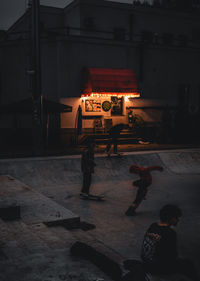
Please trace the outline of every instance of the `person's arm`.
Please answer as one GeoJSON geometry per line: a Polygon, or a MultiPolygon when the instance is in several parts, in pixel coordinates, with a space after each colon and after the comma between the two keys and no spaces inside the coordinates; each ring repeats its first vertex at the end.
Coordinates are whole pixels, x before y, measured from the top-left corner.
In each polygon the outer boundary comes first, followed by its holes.
{"type": "Polygon", "coordinates": [[[164,236],[162,245],[160,250],[162,253],[162,259],[166,261],[167,262],[172,262],[177,259],[178,255],[177,246],[177,237],[175,231],[171,230],[171,231],[167,233],[168,234],[164,236]]]}
{"type": "Polygon", "coordinates": [[[154,170],[163,171],[164,170],[162,166],[154,165],[156,166],[150,166],[146,168],[144,168],[145,173],[146,172],[150,172],[154,170]]]}
{"type": "Polygon", "coordinates": [[[177,235],[175,231],[173,231],[171,235],[171,255],[172,259],[176,259],[178,257],[177,242],[177,235]]]}
{"type": "Polygon", "coordinates": [[[92,152],[91,150],[88,156],[89,156],[89,160],[88,158],[89,162],[91,168],[92,167],[96,166],[94,154],[94,153],[93,149],[92,152]]]}

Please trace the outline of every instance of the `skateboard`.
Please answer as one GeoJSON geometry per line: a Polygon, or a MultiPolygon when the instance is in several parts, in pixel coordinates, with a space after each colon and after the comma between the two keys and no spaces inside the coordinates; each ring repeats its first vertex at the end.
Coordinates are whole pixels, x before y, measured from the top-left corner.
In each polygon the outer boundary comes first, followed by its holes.
{"type": "Polygon", "coordinates": [[[80,195],[81,199],[88,200],[99,201],[103,201],[104,199],[104,195],[97,195],[89,194],[88,196],[84,195],[80,195]]]}
{"type": "Polygon", "coordinates": [[[118,158],[122,157],[122,154],[116,153],[118,154],[113,153],[115,154],[107,154],[107,158],[116,157],[120,157],[118,158]]]}

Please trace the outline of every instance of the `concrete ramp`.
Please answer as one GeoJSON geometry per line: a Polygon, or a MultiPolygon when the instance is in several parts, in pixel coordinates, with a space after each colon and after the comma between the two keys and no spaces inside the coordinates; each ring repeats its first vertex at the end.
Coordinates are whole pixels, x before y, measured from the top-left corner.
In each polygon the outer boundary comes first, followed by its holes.
{"type": "Polygon", "coordinates": [[[20,207],[21,211],[21,219],[24,223],[29,224],[38,223],[42,222],[48,225],[62,225],[70,227],[76,227],[79,223],[80,219],[78,215],[76,215],[62,206],[53,201],[45,196],[34,190],[30,187],[26,185],[12,177],[8,175],[0,175],[1,197],[8,202],[7,204],[15,202],[20,207]]]}
{"type": "MultiPolygon", "coordinates": [[[[145,167],[153,165],[160,165],[164,167],[166,171],[174,173],[199,174],[200,172],[200,149],[167,151],[149,152],[136,152],[124,153],[121,158],[115,157],[107,158],[106,155],[95,155],[95,161],[97,165],[95,168],[95,173],[93,178],[93,182],[102,182],[128,180],[132,178],[128,170],[129,166],[133,163],[145,167]]],[[[0,160],[0,170],[1,174],[8,174],[16,178],[33,187],[41,186],[64,185],[76,185],[81,185],[82,180],[82,176],[80,164],[80,155],[75,156],[55,157],[36,158],[16,159],[4,159],[0,160]]]]}
{"type": "MultiPolygon", "coordinates": [[[[76,156],[15,159],[0,159],[0,196],[11,198],[21,206],[22,216],[21,220],[9,222],[0,222],[1,229],[0,240],[5,242],[7,254],[4,258],[0,248],[0,258],[3,263],[7,262],[6,257],[13,260],[9,263],[15,262],[12,275],[9,267],[6,273],[10,276],[16,276],[17,280],[25,280],[36,281],[36,277],[31,275],[36,272],[38,280],[66,280],[74,278],[74,280],[96,280],[101,278],[94,278],[90,275],[93,269],[91,263],[87,264],[88,278],[84,278],[79,274],[76,279],[70,272],[73,259],[69,258],[69,249],[76,240],[86,243],[93,248],[92,253],[95,259],[100,251],[100,261],[105,253],[106,257],[104,265],[107,266],[108,258],[118,262],[115,257],[111,257],[110,252],[114,251],[119,256],[126,259],[139,259],[142,240],[147,228],[153,221],[157,221],[159,209],[165,204],[171,203],[179,205],[183,211],[183,216],[177,229],[179,252],[181,256],[194,260],[198,270],[200,266],[199,250],[200,246],[200,218],[199,205],[200,191],[199,187],[200,177],[200,149],[189,149],[185,150],[151,151],[126,153],[120,158],[116,157],[106,158],[106,155],[95,155],[95,161],[97,165],[92,180],[91,192],[105,194],[105,200],[101,202],[80,200],[79,194],[82,182],[82,176],[80,164],[80,155],[76,156]],[[153,172],[153,183],[149,190],[147,198],[138,209],[136,216],[132,217],[124,216],[125,212],[135,197],[137,189],[131,183],[139,177],[129,173],[129,166],[134,163],[141,166],[160,165],[164,167],[164,172],[153,172]],[[67,220],[71,218],[80,219],[74,214],[81,214],[81,219],[96,226],[91,232],[84,232],[90,239],[83,239],[83,231],[79,229],[68,233],[64,227],[48,227],[40,222],[53,223],[62,222],[62,218],[67,220]],[[17,273],[17,265],[21,265],[21,271],[17,273]],[[7,233],[11,233],[10,239],[7,238],[7,233]],[[61,271],[64,275],[60,276],[61,271]]],[[[162,281],[188,280],[177,275],[177,277],[162,277],[158,279],[149,278],[153,281],[162,281]]],[[[81,266],[77,265],[77,258],[75,262],[74,272],[81,272],[81,266]]],[[[0,279],[7,281],[13,278],[2,279],[6,274],[2,271],[0,275],[0,279]]],[[[86,262],[81,259],[80,265],[86,262]]],[[[95,265],[99,265],[98,258],[95,265]]],[[[105,276],[98,273],[98,277],[105,276]]],[[[108,277],[102,278],[109,281],[108,277]]]]}
{"type": "Polygon", "coordinates": [[[81,183],[82,177],[80,167],[80,156],[74,156],[70,157],[54,157],[34,158],[12,159],[6,159],[0,160],[0,174],[8,174],[18,179],[23,181],[23,182],[32,186],[36,186],[40,183],[40,186],[46,186],[54,184],[58,184],[69,183],[67,184],[76,183],[81,183]]]}
{"type": "Polygon", "coordinates": [[[197,151],[189,151],[171,152],[159,153],[161,159],[164,165],[168,167],[172,172],[179,174],[200,174],[200,150],[195,150],[197,151]]]}
{"type": "MultiPolygon", "coordinates": [[[[81,161],[80,156],[53,157],[21,159],[14,159],[0,160],[0,170],[2,174],[8,174],[24,182],[25,183],[35,187],[39,184],[40,186],[59,185],[81,185],[82,180],[81,165],[81,161]]],[[[95,173],[93,178],[93,182],[118,181],[126,179],[131,179],[128,169],[132,163],[143,166],[158,165],[162,165],[162,162],[158,153],[142,154],[133,153],[131,154],[123,154],[123,158],[115,157],[107,158],[106,155],[95,155],[95,164],[96,162],[95,173]]]]}

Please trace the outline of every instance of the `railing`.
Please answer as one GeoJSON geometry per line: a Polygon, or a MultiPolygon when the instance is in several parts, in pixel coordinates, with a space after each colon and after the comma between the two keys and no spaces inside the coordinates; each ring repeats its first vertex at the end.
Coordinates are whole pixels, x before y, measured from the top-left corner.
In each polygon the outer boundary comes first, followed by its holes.
{"type": "MultiPolygon", "coordinates": [[[[86,39],[101,40],[114,41],[120,43],[128,43],[139,44],[140,46],[157,47],[161,47],[174,48],[172,47],[181,48],[193,48],[200,49],[200,38],[195,40],[190,39],[186,36],[181,34],[177,35],[171,34],[158,34],[151,31],[141,31],[140,33],[134,34],[127,32],[124,28],[124,31],[121,30],[117,31],[117,29],[110,31],[94,29],[79,28],[75,27],[68,26],[66,27],[46,28],[41,28],[40,33],[41,39],[44,40],[70,39],[77,38],[86,39]]],[[[1,44],[12,41],[18,42],[31,39],[31,35],[30,30],[24,30],[17,32],[9,32],[5,33],[0,39],[1,44]]]]}

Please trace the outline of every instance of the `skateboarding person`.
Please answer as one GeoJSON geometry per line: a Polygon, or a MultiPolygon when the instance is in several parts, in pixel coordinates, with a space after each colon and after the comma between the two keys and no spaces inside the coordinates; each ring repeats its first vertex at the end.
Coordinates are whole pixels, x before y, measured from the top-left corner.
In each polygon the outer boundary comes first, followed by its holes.
{"type": "Polygon", "coordinates": [[[118,143],[118,139],[122,130],[123,130],[125,126],[123,123],[119,123],[121,124],[118,124],[112,127],[111,128],[109,132],[109,138],[106,149],[106,153],[107,153],[109,157],[110,155],[110,151],[112,143],[114,146],[113,150],[114,154],[118,154],[118,149],[117,147],[118,143]]]}
{"type": "Polygon", "coordinates": [[[81,158],[81,170],[83,174],[83,180],[82,187],[80,195],[80,198],[84,199],[88,199],[99,200],[103,198],[103,196],[90,194],[90,189],[92,178],[92,173],[94,173],[94,168],[96,165],[94,159],[94,153],[95,143],[93,139],[90,139],[87,147],[83,150],[81,158]]]}
{"type": "Polygon", "coordinates": [[[125,214],[128,216],[131,216],[135,214],[135,211],[144,199],[148,191],[148,187],[152,184],[152,177],[150,172],[155,170],[162,171],[163,171],[163,167],[159,166],[150,166],[145,168],[143,167],[138,166],[134,164],[130,166],[129,171],[130,173],[134,173],[139,175],[140,179],[136,181],[133,182],[133,185],[137,187],[139,187],[138,188],[135,200],[133,202],[126,212],[125,214]]]}
{"type": "Polygon", "coordinates": [[[88,197],[89,193],[89,191],[92,179],[92,173],[94,173],[95,162],[94,161],[94,150],[95,144],[93,139],[90,139],[88,144],[86,148],[83,150],[81,158],[81,170],[83,174],[83,181],[80,197],[88,197]]]}
{"type": "Polygon", "coordinates": [[[190,278],[195,281],[200,280],[196,269],[193,262],[188,259],[183,259],[178,257],[177,246],[177,236],[175,230],[172,228],[178,225],[179,220],[182,215],[182,211],[178,206],[169,204],[161,208],[160,213],[160,221],[155,223],[151,224],[146,233],[142,244],[141,257],[146,271],[154,275],[165,274],[175,274],[177,273],[182,274],[190,278]]]}

